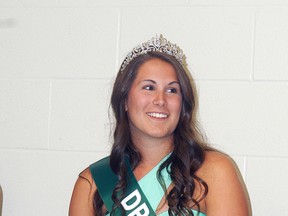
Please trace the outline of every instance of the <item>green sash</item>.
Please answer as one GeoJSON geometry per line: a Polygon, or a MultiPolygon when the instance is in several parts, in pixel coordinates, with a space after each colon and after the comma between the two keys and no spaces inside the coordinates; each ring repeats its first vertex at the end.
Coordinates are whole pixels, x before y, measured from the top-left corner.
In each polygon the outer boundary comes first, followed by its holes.
{"type": "MultiPolygon", "coordinates": [[[[121,202],[122,206],[125,211],[125,215],[130,216],[156,216],[156,214],[153,210],[150,204],[142,190],[139,185],[131,169],[130,164],[128,158],[126,158],[125,162],[127,169],[127,178],[126,176],[127,185],[126,192],[124,197],[121,202]]],[[[110,157],[108,156],[98,161],[90,166],[90,170],[100,195],[108,211],[111,213],[113,206],[112,194],[115,187],[119,180],[117,176],[111,169],[110,164],[110,157]]],[[[116,216],[121,216],[121,211],[119,208],[114,211],[116,216]]]]}

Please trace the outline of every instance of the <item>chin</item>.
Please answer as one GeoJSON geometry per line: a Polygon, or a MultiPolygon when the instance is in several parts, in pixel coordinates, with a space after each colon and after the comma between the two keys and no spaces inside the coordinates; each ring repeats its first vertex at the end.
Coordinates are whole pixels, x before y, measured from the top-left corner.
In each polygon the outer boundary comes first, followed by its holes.
{"type": "Polygon", "coordinates": [[[162,133],[164,132],[160,133],[161,132],[157,133],[154,133],[149,136],[160,139],[163,139],[172,137],[172,134],[170,133],[162,133]]]}

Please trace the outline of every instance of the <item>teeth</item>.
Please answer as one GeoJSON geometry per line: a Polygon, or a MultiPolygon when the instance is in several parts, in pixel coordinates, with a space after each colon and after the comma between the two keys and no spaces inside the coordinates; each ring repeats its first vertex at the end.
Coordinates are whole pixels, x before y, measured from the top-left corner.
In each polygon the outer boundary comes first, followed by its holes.
{"type": "Polygon", "coordinates": [[[167,118],[168,116],[168,115],[161,113],[148,113],[149,116],[156,118],[167,118]]]}

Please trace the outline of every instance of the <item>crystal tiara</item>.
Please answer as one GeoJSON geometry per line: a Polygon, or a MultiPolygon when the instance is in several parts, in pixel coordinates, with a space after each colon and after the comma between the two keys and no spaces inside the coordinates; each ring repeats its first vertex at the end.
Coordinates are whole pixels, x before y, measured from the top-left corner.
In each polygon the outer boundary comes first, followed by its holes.
{"type": "Polygon", "coordinates": [[[130,62],[135,58],[141,55],[146,54],[152,52],[158,52],[165,53],[174,57],[183,65],[185,61],[185,55],[184,55],[182,50],[175,44],[173,44],[162,36],[162,34],[159,36],[157,35],[146,42],[143,43],[137,46],[130,51],[122,63],[120,71],[123,71],[130,62]]]}

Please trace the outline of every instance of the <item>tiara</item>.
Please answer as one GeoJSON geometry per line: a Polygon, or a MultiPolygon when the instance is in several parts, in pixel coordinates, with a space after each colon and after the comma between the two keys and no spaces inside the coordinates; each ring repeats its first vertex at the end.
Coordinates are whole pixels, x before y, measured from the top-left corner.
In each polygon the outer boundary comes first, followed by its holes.
{"type": "Polygon", "coordinates": [[[123,71],[130,62],[135,58],[141,55],[146,54],[152,52],[159,52],[167,54],[172,56],[176,58],[180,64],[181,62],[182,66],[185,62],[185,58],[186,58],[181,49],[175,44],[173,44],[162,36],[162,34],[159,36],[157,35],[146,42],[143,43],[137,46],[130,51],[124,60],[121,66],[121,70],[119,71],[123,71]]]}

